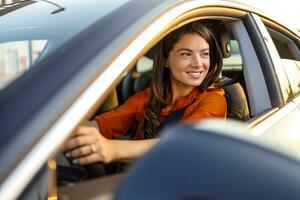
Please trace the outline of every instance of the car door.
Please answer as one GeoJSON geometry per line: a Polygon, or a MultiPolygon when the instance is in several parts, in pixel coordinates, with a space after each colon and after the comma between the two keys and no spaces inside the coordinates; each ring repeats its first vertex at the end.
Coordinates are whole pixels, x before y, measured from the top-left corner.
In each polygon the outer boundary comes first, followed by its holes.
{"type": "MultiPolygon", "coordinates": [[[[281,94],[278,103],[281,102],[278,106],[277,110],[272,113],[267,113],[270,115],[259,122],[253,129],[259,134],[267,134],[271,136],[281,135],[284,134],[286,138],[290,138],[292,140],[298,141],[300,124],[299,125],[300,115],[299,105],[300,81],[300,64],[299,35],[280,24],[273,22],[266,18],[253,14],[251,16],[255,22],[255,24],[261,35],[264,46],[270,58],[270,63],[277,77],[273,77],[273,81],[278,81],[278,86],[277,90],[279,90],[278,94],[281,94]]],[[[272,80],[269,79],[267,85],[272,80]]],[[[270,86],[271,88],[275,86],[270,86]]]]}

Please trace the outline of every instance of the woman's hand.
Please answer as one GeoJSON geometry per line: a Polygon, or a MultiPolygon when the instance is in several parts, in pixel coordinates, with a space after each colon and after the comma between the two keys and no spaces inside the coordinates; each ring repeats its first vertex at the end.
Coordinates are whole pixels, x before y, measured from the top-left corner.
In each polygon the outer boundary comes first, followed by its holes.
{"type": "Polygon", "coordinates": [[[73,163],[82,164],[88,164],[97,162],[101,161],[107,163],[114,161],[116,152],[113,140],[109,140],[102,136],[95,121],[89,121],[84,124],[79,126],[72,137],[66,143],[66,147],[67,151],[66,156],[72,159],[73,163]]]}

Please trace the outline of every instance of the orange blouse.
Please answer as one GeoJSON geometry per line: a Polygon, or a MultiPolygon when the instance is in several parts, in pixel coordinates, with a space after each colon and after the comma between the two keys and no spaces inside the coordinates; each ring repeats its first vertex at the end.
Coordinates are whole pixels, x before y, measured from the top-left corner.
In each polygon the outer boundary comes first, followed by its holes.
{"type": "MultiPolygon", "coordinates": [[[[133,127],[137,122],[138,126],[136,136],[138,138],[142,138],[141,133],[141,129],[143,124],[145,108],[149,101],[150,88],[137,93],[130,97],[124,104],[113,110],[102,114],[95,117],[100,130],[101,134],[110,139],[119,137],[125,135],[131,127],[133,127]]],[[[227,110],[226,100],[224,94],[224,90],[220,89],[211,88],[204,92],[200,92],[196,87],[189,95],[179,98],[175,103],[171,111],[167,110],[167,108],[162,109],[160,113],[160,122],[161,124],[164,120],[170,113],[182,108],[188,106],[185,111],[183,116],[179,122],[180,123],[191,123],[202,119],[213,118],[226,118],[226,114],[227,110]]]]}

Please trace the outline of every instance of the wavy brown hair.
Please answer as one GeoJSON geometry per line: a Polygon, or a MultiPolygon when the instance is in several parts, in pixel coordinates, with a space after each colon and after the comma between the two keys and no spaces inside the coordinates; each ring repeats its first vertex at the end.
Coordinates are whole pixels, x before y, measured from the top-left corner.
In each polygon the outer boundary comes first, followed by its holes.
{"type": "Polygon", "coordinates": [[[168,105],[172,104],[172,96],[170,78],[169,73],[169,68],[165,68],[165,64],[170,52],[182,36],[186,34],[197,34],[203,38],[209,44],[210,60],[210,66],[209,71],[207,75],[203,81],[198,87],[199,91],[204,91],[217,80],[221,72],[222,66],[222,54],[215,37],[209,29],[202,24],[198,22],[193,22],[179,28],[175,30],[170,33],[165,37],[157,44],[155,53],[154,58],[153,69],[153,73],[152,90],[149,104],[146,107],[144,116],[143,133],[143,138],[152,138],[156,136],[159,130],[160,126],[159,120],[159,116],[161,109],[168,105]]]}

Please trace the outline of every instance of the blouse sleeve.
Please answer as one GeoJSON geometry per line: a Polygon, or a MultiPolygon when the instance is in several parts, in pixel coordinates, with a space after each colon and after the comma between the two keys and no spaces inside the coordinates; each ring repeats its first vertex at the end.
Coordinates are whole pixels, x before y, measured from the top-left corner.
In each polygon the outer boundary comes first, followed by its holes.
{"type": "Polygon", "coordinates": [[[106,137],[106,138],[111,139],[125,135],[130,128],[136,123],[137,123],[137,116],[138,112],[141,112],[143,105],[147,100],[147,94],[146,90],[139,92],[130,97],[125,103],[117,108],[110,111],[102,114],[95,117],[95,119],[97,123],[101,134],[106,137]]]}
{"type": "Polygon", "coordinates": [[[191,115],[184,120],[183,122],[191,123],[194,122],[198,121],[202,119],[215,118],[221,118],[226,119],[227,109],[226,99],[224,95],[224,91],[222,90],[215,90],[217,91],[208,92],[199,102],[194,109],[191,115]]]}

